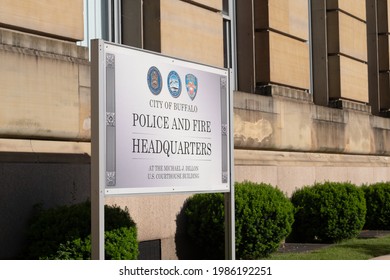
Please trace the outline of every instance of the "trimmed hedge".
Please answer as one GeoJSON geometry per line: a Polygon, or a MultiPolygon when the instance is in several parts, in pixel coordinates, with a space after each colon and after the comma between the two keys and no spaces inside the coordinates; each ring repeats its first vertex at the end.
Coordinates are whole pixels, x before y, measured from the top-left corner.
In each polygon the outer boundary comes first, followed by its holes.
{"type": "Polygon", "coordinates": [[[366,221],[364,228],[372,230],[390,230],[390,182],[382,183],[371,184],[373,185],[363,185],[362,188],[364,192],[366,201],[367,208],[366,221]]]}
{"type": "Polygon", "coordinates": [[[362,229],[365,222],[366,208],[364,193],[361,189],[350,183],[342,183],[327,182],[323,183],[317,183],[312,186],[307,186],[294,192],[291,198],[296,210],[292,233],[289,239],[296,242],[319,242],[330,243],[337,242],[355,237],[359,234],[362,229]]]}
{"type": "MultiPolygon", "coordinates": [[[[236,255],[237,259],[257,259],[262,258],[277,250],[282,240],[290,233],[294,217],[294,209],[292,204],[286,196],[278,189],[266,184],[259,184],[248,182],[235,184],[236,255]]],[[[188,199],[185,211],[185,215],[187,220],[187,232],[191,242],[198,251],[197,258],[214,259],[224,259],[224,200],[222,194],[219,193],[215,194],[198,194],[188,199]]]]}
{"type": "Polygon", "coordinates": [[[237,254],[239,259],[257,259],[265,257],[277,250],[284,239],[290,234],[294,220],[294,208],[291,202],[279,189],[267,184],[258,184],[247,182],[236,185],[235,191],[236,205],[236,228],[237,254]]]}
{"type": "Polygon", "coordinates": [[[192,250],[195,255],[194,257],[200,259],[204,258],[209,259],[224,259],[224,196],[220,193],[209,193],[207,194],[197,194],[186,200],[184,213],[186,220],[186,231],[194,248],[192,250]]]}
{"type": "MultiPolygon", "coordinates": [[[[91,242],[90,237],[91,227],[91,206],[89,201],[83,203],[67,206],[62,206],[45,210],[43,209],[42,205],[37,205],[27,233],[27,248],[25,256],[28,259],[90,259],[91,255],[91,242]]],[[[138,246],[136,225],[130,216],[127,210],[123,210],[117,206],[109,206],[105,205],[105,259],[138,259],[138,246]]]]}

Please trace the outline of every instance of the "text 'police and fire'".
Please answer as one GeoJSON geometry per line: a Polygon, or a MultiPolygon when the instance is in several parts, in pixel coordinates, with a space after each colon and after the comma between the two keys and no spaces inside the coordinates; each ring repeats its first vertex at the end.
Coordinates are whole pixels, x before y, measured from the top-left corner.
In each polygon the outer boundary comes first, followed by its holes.
{"type": "Polygon", "coordinates": [[[183,130],[185,131],[204,132],[211,133],[211,122],[209,121],[194,119],[191,120],[186,118],[173,118],[172,120],[167,116],[156,115],[142,114],[133,113],[132,115],[133,119],[132,124],[133,127],[153,128],[162,129],[183,130]]]}

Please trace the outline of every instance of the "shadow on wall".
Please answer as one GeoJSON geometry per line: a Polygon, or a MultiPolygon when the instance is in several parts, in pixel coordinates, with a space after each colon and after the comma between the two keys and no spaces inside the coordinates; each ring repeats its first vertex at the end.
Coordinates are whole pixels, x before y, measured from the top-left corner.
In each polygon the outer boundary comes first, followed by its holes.
{"type": "Polygon", "coordinates": [[[0,195],[0,259],[18,259],[23,257],[20,254],[23,248],[25,237],[25,232],[35,204],[42,203],[45,208],[81,202],[86,200],[90,195],[90,160],[89,156],[79,155],[50,155],[50,159],[47,155],[37,155],[31,156],[18,153],[0,153],[0,176],[1,180],[0,195]]]}

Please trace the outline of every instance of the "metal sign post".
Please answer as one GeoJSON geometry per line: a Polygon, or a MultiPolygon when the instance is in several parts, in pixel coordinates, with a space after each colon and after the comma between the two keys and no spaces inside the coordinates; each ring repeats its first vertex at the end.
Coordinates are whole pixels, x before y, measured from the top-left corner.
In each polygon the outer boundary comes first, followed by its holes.
{"type": "MultiPolygon", "coordinates": [[[[104,206],[105,196],[168,193],[193,193],[224,192],[226,199],[226,226],[230,247],[234,247],[234,195],[232,197],[233,159],[232,138],[232,111],[229,70],[190,62],[100,40],[92,40],[91,96],[92,114],[92,138],[91,142],[92,184],[91,196],[92,208],[92,247],[94,259],[104,259],[104,206]]],[[[229,258],[234,258],[234,250],[230,249],[229,258]]]]}

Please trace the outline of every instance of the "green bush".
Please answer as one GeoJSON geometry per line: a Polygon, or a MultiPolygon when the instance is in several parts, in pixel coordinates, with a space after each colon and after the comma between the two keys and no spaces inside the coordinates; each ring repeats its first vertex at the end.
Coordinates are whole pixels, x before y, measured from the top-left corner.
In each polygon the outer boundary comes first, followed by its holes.
{"type": "Polygon", "coordinates": [[[195,254],[195,258],[202,259],[202,258],[211,259],[224,259],[224,196],[220,193],[212,193],[208,194],[197,194],[188,199],[185,206],[186,226],[186,230],[193,246],[192,252],[195,254]]]}
{"type": "MultiPolygon", "coordinates": [[[[236,259],[258,259],[264,257],[277,250],[282,240],[290,233],[293,220],[293,205],[281,191],[269,185],[246,182],[235,184],[235,212],[236,234],[236,259]]],[[[191,241],[199,251],[198,258],[213,259],[224,259],[224,207],[222,194],[199,194],[189,198],[185,212],[187,220],[187,231],[191,241]]]]}
{"type": "MultiPolygon", "coordinates": [[[[34,214],[28,229],[27,238],[27,248],[25,256],[28,259],[90,259],[91,255],[91,242],[90,238],[91,226],[91,206],[89,201],[83,203],[67,206],[62,206],[45,210],[39,205],[35,207],[34,214]]],[[[105,259],[137,259],[138,253],[137,233],[136,226],[129,213],[116,206],[109,206],[105,205],[105,259]]]]}
{"type": "Polygon", "coordinates": [[[366,208],[366,204],[363,191],[351,183],[340,183],[326,182],[324,183],[317,183],[312,186],[307,186],[294,192],[291,198],[296,210],[292,233],[289,239],[296,242],[319,242],[330,243],[337,242],[355,237],[359,234],[365,222],[366,208]]]}
{"type": "Polygon", "coordinates": [[[236,214],[238,218],[236,221],[237,254],[240,259],[257,259],[267,256],[278,249],[281,241],[290,234],[292,225],[294,220],[294,213],[293,206],[289,199],[278,189],[266,184],[258,184],[247,182],[237,185],[235,189],[236,195],[236,214]]]}
{"type": "Polygon", "coordinates": [[[377,183],[375,184],[362,186],[365,196],[367,208],[366,221],[364,228],[372,230],[390,230],[390,183],[388,182],[386,183],[377,183]]]}

